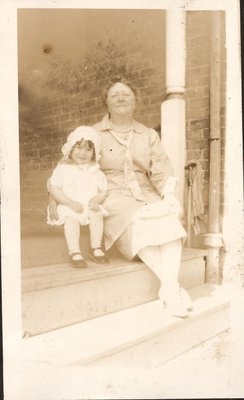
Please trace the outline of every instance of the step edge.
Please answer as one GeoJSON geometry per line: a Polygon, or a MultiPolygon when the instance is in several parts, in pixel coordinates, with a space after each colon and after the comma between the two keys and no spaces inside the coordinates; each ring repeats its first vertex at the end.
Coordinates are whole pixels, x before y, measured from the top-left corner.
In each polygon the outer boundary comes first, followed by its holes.
{"type": "MultiPolygon", "coordinates": [[[[119,353],[130,349],[135,345],[140,345],[161,335],[166,334],[171,331],[173,331],[181,329],[188,325],[185,321],[179,321],[179,323],[172,323],[172,325],[162,328],[142,336],[131,339],[125,342],[114,344],[111,346],[104,349],[94,351],[85,356],[77,351],[75,357],[68,357],[62,358],[62,362],[60,359],[60,356],[43,357],[43,353],[40,359],[37,354],[37,358],[32,356],[30,358],[26,357],[28,361],[32,361],[45,362],[54,365],[60,365],[60,362],[64,367],[71,364],[75,364],[78,362],[82,365],[88,365],[103,358],[108,357],[115,353],[119,353]]],[[[212,315],[217,313],[217,312],[228,308],[228,304],[226,304],[221,307],[214,307],[210,309],[206,312],[202,312],[189,318],[189,325],[191,322],[195,321],[200,320],[206,317],[206,315],[212,315]]],[[[226,320],[226,328],[221,331],[226,331],[231,327],[226,320]]]]}
{"type": "MultiPolygon", "coordinates": [[[[217,313],[217,312],[228,308],[229,305],[226,301],[226,303],[212,308],[199,313],[200,314],[193,315],[189,318],[183,320],[171,325],[168,325],[162,328],[145,335],[145,336],[127,342],[122,344],[115,347],[110,348],[98,354],[88,356],[84,359],[79,358],[76,360],[72,361],[72,363],[76,363],[78,361],[85,365],[93,362],[105,357],[108,357],[114,353],[119,353],[125,351],[123,350],[128,350],[134,346],[134,345],[138,345],[142,344],[159,336],[167,333],[173,330],[181,329],[183,327],[190,324],[194,321],[200,320],[201,319],[208,315],[217,313]]],[[[71,364],[68,362],[66,365],[71,364]]]]}
{"type": "MultiPolygon", "coordinates": [[[[142,262],[139,261],[131,263],[128,262],[120,266],[113,267],[112,265],[104,270],[96,270],[91,271],[91,269],[87,275],[87,271],[82,271],[86,275],[82,277],[81,275],[77,276],[73,278],[70,278],[65,281],[57,280],[50,284],[45,281],[38,283],[32,283],[29,288],[27,283],[34,279],[38,279],[38,274],[35,275],[35,272],[39,272],[41,268],[54,268],[55,266],[58,268],[67,266],[67,263],[61,263],[49,266],[43,266],[28,268],[28,274],[25,268],[22,272],[21,276],[22,288],[22,293],[27,293],[55,288],[69,285],[78,284],[95,280],[103,279],[107,277],[118,276],[116,275],[131,273],[137,271],[143,270],[147,270],[149,268],[142,262]],[[34,272],[34,277],[31,276],[32,272],[34,272]],[[38,268],[38,271],[35,269],[38,268]]],[[[190,258],[186,260],[182,260],[182,265],[186,264],[193,259],[202,261],[203,257],[196,257],[194,258],[190,258]]]]}
{"type": "MultiPolygon", "coordinates": [[[[204,258],[208,255],[208,251],[207,249],[199,248],[184,248],[183,246],[182,253],[182,261],[188,260],[196,258],[204,258]]],[[[37,266],[35,262],[33,266],[30,265],[30,261],[27,261],[26,266],[24,261],[25,257],[22,253],[21,257],[22,261],[21,263],[23,271],[24,270],[33,268],[46,267],[50,265],[47,262],[42,262],[39,266],[39,263],[37,266]]],[[[51,265],[54,265],[67,264],[68,261],[66,257],[65,260],[61,257],[60,261],[57,261],[50,264],[51,265]]],[[[125,259],[123,259],[123,256],[119,254],[116,254],[115,257],[125,261],[125,262],[129,262],[125,259]]],[[[113,255],[112,258],[114,257],[113,255]]],[[[27,259],[28,260],[28,256],[27,259]]]]}

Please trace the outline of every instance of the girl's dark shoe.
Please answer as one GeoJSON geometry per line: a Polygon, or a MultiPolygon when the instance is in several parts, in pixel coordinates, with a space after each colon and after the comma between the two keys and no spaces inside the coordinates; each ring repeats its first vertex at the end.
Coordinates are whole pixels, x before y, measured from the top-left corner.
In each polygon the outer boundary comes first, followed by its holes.
{"type": "Polygon", "coordinates": [[[86,268],[88,266],[86,261],[83,258],[81,253],[80,252],[76,252],[76,253],[71,254],[69,258],[69,264],[71,267],[80,268],[86,268]],[[74,256],[79,256],[81,257],[76,257],[74,256]]]}
{"type": "Polygon", "coordinates": [[[106,257],[104,253],[101,249],[102,248],[100,248],[91,249],[91,250],[89,255],[92,260],[97,263],[100,264],[108,263],[109,261],[107,257],[106,257]]]}

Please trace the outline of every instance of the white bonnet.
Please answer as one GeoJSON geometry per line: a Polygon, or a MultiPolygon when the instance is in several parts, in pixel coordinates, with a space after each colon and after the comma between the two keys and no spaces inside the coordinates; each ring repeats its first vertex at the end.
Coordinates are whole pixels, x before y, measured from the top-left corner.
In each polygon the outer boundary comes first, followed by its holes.
{"type": "Polygon", "coordinates": [[[68,158],[72,149],[75,144],[83,139],[89,141],[93,142],[95,148],[96,162],[98,162],[100,157],[101,141],[100,137],[94,129],[88,126],[80,126],[70,133],[65,144],[64,144],[62,148],[62,152],[64,156],[64,158],[68,158]]]}

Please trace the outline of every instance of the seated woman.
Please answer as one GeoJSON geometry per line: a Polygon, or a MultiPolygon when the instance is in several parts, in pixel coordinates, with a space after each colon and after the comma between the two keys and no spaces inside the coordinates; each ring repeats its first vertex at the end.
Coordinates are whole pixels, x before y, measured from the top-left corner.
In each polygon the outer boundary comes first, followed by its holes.
{"type": "MultiPolygon", "coordinates": [[[[108,193],[103,206],[108,212],[108,216],[105,220],[104,226],[105,246],[107,251],[114,244],[128,260],[132,260],[136,255],[156,274],[161,283],[159,298],[173,316],[180,317],[188,317],[188,311],[192,309],[192,302],[186,291],[179,287],[178,278],[181,262],[182,240],[186,237],[186,233],[179,220],[180,206],[174,195],[176,183],[172,166],[156,131],[134,120],[134,114],[136,106],[136,90],[130,82],[123,78],[117,78],[104,90],[103,99],[107,109],[107,113],[102,120],[93,127],[101,136],[101,152],[100,167],[106,176],[108,184],[108,193]]],[[[52,218],[56,218],[56,203],[50,199],[50,212],[52,218]]]]}

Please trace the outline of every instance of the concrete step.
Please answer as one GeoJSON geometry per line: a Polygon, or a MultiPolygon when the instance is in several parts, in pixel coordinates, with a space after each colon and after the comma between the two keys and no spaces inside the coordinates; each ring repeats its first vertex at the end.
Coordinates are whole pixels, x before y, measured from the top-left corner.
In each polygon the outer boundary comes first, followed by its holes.
{"type": "Polygon", "coordinates": [[[158,300],[90,320],[51,332],[28,338],[22,339],[22,351],[25,359],[57,366],[72,365],[81,366],[116,367],[130,367],[151,368],[162,364],[178,356],[193,347],[229,329],[230,325],[230,303],[223,290],[220,286],[206,284],[189,290],[194,303],[194,308],[189,318],[181,319],[170,316],[158,300]]]}
{"type": "MultiPolygon", "coordinates": [[[[110,263],[105,265],[98,265],[90,261],[88,269],[72,269],[66,264],[51,265],[22,269],[22,313],[24,334],[31,336],[100,316],[149,302],[157,298],[159,283],[156,277],[140,260],[129,262],[119,256],[111,258],[110,263]]],[[[191,249],[184,249],[180,274],[180,284],[187,289],[201,285],[205,282],[205,250],[191,249]]]]}

